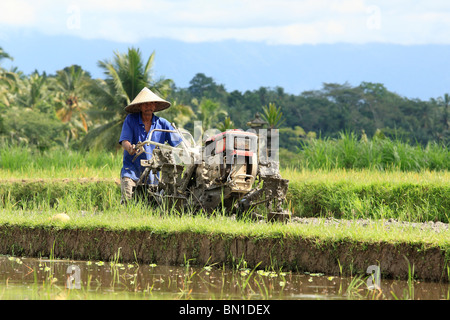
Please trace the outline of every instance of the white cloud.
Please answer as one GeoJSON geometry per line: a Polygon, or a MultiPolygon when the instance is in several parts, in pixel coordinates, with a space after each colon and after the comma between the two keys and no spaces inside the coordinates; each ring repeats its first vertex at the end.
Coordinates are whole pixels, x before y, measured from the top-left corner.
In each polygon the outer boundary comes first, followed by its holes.
{"type": "Polygon", "coordinates": [[[36,18],[36,12],[35,7],[31,6],[28,1],[20,0],[3,0],[0,4],[0,24],[4,24],[14,26],[31,26],[35,24],[36,18]]]}
{"type": "Polygon", "coordinates": [[[233,0],[226,1],[204,0],[87,0],[59,1],[3,0],[0,4],[0,34],[11,28],[26,28],[49,34],[70,34],[85,38],[96,39],[105,39],[133,43],[146,38],[162,37],[193,42],[229,40],[229,39],[264,42],[272,44],[309,44],[347,42],[352,43],[383,42],[407,44],[450,43],[450,3],[442,0],[431,0],[421,3],[402,0],[397,1],[377,0],[233,0]]]}

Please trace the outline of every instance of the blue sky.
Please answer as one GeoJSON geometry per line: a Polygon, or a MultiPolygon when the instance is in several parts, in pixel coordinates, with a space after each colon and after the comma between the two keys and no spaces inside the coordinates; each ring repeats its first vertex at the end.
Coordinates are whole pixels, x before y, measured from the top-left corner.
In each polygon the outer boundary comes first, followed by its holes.
{"type": "Polygon", "coordinates": [[[103,77],[96,61],[111,58],[114,50],[125,52],[129,46],[139,47],[145,57],[156,51],[155,75],[173,79],[179,87],[186,87],[196,72],[202,72],[224,85],[229,90],[252,90],[262,86],[281,86],[288,92],[298,94],[305,90],[320,89],[323,82],[349,83],[355,86],[362,81],[382,82],[391,90],[408,97],[426,99],[450,92],[449,56],[450,52],[450,2],[438,0],[431,1],[343,0],[232,0],[228,1],[202,0],[108,0],[50,1],[2,0],[0,4],[0,46],[15,59],[11,62],[2,62],[3,67],[15,66],[27,73],[37,70],[52,73],[71,64],[79,64],[95,77],[103,77]]]}

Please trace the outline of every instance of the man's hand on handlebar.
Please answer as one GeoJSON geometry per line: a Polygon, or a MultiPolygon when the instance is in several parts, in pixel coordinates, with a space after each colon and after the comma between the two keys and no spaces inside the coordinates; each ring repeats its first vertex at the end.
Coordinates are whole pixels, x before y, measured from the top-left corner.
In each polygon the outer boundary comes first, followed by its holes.
{"type": "Polygon", "coordinates": [[[135,144],[132,144],[128,150],[127,150],[130,155],[134,155],[136,152],[137,151],[136,148],[135,144]]]}
{"type": "Polygon", "coordinates": [[[131,144],[129,141],[125,140],[122,143],[122,145],[123,149],[127,151],[130,155],[134,155],[136,152],[136,148],[135,144],[131,144]]]}

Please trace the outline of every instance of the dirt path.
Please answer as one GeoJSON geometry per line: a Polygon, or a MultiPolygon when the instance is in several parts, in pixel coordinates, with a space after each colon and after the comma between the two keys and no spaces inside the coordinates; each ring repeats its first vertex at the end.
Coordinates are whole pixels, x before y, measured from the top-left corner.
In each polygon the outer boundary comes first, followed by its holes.
{"type": "MultiPolygon", "coordinates": [[[[309,224],[322,224],[326,226],[352,225],[356,223],[357,224],[364,227],[368,227],[374,223],[374,221],[369,219],[360,219],[350,220],[331,218],[322,219],[318,218],[312,218],[292,217],[292,223],[309,224]]],[[[437,222],[430,221],[421,223],[417,222],[398,221],[398,220],[390,218],[390,219],[383,220],[383,225],[388,228],[391,226],[396,227],[417,228],[417,230],[432,230],[438,233],[446,231],[449,229],[449,224],[437,221],[437,222]]]]}

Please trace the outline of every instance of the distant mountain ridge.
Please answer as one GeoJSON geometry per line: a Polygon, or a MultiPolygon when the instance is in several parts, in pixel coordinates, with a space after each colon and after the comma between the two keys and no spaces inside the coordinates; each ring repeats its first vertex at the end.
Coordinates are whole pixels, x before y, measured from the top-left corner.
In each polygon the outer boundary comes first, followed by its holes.
{"type": "Polygon", "coordinates": [[[114,51],[124,52],[131,46],[140,48],[145,57],[156,51],[154,68],[157,73],[154,77],[172,78],[178,87],[188,87],[191,79],[200,72],[212,77],[219,84],[223,84],[228,92],[235,90],[243,92],[261,87],[282,87],[288,93],[299,94],[304,91],[320,89],[323,83],[348,83],[356,86],[363,81],[383,83],[388,89],[402,96],[426,100],[438,97],[450,91],[450,76],[448,72],[450,51],[450,45],[427,45],[407,46],[375,43],[358,45],[353,44],[287,45],[270,45],[259,43],[228,41],[205,43],[186,43],[179,41],[163,39],[146,40],[139,43],[119,43],[102,40],[88,40],[67,36],[46,36],[34,33],[3,36],[0,46],[14,58],[13,62],[6,61],[2,62],[3,67],[15,66],[27,74],[35,70],[45,71],[49,74],[73,64],[78,64],[91,73],[92,77],[104,77],[97,65],[98,60],[111,59],[114,51]]]}

